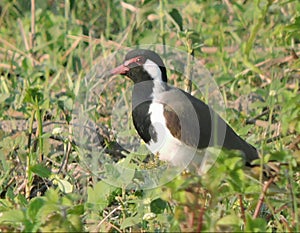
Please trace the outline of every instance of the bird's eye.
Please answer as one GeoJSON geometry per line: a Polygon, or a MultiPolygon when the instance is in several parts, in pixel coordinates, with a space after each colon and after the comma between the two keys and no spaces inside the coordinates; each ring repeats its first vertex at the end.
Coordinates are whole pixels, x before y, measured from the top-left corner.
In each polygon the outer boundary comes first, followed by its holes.
{"type": "Polygon", "coordinates": [[[143,64],[144,63],[143,60],[144,62],[143,58],[144,57],[137,57],[136,59],[136,63],[143,64]]]}

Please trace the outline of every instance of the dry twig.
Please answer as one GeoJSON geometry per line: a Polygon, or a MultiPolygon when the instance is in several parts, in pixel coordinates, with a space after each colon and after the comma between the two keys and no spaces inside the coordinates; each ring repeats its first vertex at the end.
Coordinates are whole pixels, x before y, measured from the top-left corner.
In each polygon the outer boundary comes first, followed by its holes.
{"type": "Polygon", "coordinates": [[[265,182],[263,187],[262,192],[260,195],[259,200],[257,204],[256,208],[253,215],[253,218],[257,218],[259,214],[264,201],[265,196],[268,189],[273,182],[275,178],[274,176],[272,177],[266,182],[265,182]]]}

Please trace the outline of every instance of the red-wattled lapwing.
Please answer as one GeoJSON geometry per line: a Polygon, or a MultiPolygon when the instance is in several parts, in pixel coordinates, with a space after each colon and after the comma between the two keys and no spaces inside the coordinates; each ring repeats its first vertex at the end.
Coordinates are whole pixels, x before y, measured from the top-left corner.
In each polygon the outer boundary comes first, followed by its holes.
{"type": "Polygon", "coordinates": [[[111,75],[124,75],[130,78],[134,82],[134,86],[132,100],[132,115],[134,125],[138,133],[152,153],[158,154],[160,159],[167,161],[174,165],[185,165],[193,159],[189,156],[192,156],[202,149],[214,146],[231,150],[238,150],[242,152],[243,158],[246,165],[250,165],[252,161],[259,158],[256,148],[251,145],[237,135],[231,127],[216,113],[206,104],[183,90],[171,87],[167,83],[167,75],[165,66],[160,56],[151,50],[138,49],[128,52],[122,65],[119,66],[111,71],[111,75]]]}

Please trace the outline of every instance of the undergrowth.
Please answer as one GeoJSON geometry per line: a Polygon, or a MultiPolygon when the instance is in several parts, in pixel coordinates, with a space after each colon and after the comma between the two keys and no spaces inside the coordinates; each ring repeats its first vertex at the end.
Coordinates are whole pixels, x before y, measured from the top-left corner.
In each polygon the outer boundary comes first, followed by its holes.
{"type": "MultiPolygon", "coordinates": [[[[300,3],[296,1],[255,0],[251,1],[234,0],[230,1],[176,1],[176,4],[166,0],[154,1],[106,1],[102,0],[28,1],[5,0],[0,3],[0,187],[0,230],[4,232],[15,231],[37,232],[50,231],[168,232],[175,231],[207,231],[296,232],[300,231],[299,216],[300,108],[299,81],[300,3]],[[174,47],[193,55],[209,70],[217,84],[227,107],[226,120],[241,136],[258,148],[262,158],[257,164],[265,164],[271,161],[281,165],[275,176],[261,184],[262,170],[247,171],[238,155],[233,152],[223,152],[207,174],[199,176],[184,172],[168,183],[153,189],[138,189],[141,178],[136,170],[153,166],[160,162],[153,158],[154,162],[133,154],[125,154],[116,150],[115,135],[121,133],[136,137],[136,131],[120,132],[113,131],[110,117],[117,97],[126,100],[131,83],[117,77],[105,84],[105,88],[95,101],[95,107],[89,110],[95,125],[86,128],[103,137],[97,151],[80,145],[87,138],[74,138],[76,127],[72,119],[77,97],[82,93],[86,78],[93,67],[116,51],[142,44],[159,44],[174,47]],[[108,183],[102,177],[108,177],[118,183],[118,187],[108,183]],[[122,164],[127,170],[117,170],[115,164],[122,164]],[[274,182],[280,191],[273,191],[274,182]]],[[[176,85],[182,81],[177,79],[170,72],[172,84],[176,85]]]]}

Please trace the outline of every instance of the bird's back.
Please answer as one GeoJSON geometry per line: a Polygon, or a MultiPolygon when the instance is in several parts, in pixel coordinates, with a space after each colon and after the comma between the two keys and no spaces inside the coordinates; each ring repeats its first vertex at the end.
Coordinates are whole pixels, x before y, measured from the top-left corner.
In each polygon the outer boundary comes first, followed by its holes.
{"type": "Polygon", "coordinates": [[[176,127],[180,129],[180,124],[184,123],[185,128],[181,128],[181,132],[186,129],[189,133],[184,136],[181,135],[181,138],[186,144],[195,146],[195,138],[197,138],[197,148],[201,149],[213,146],[224,148],[231,150],[240,150],[243,154],[246,164],[250,164],[254,160],[259,158],[256,148],[251,145],[237,135],[233,129],[212,109],[208,105],[184,91],[174,88],[167,91],[162,94],[162,99],[169,100],[166,104],[170,106],[168,114],[176,118],[175,115],[179,115],[180,123],[176,127]],[[196,114],[197,120],[192,116],[196,114]],[[173,108],[173,113],[170,113],[171,109],[173,108]]]}

